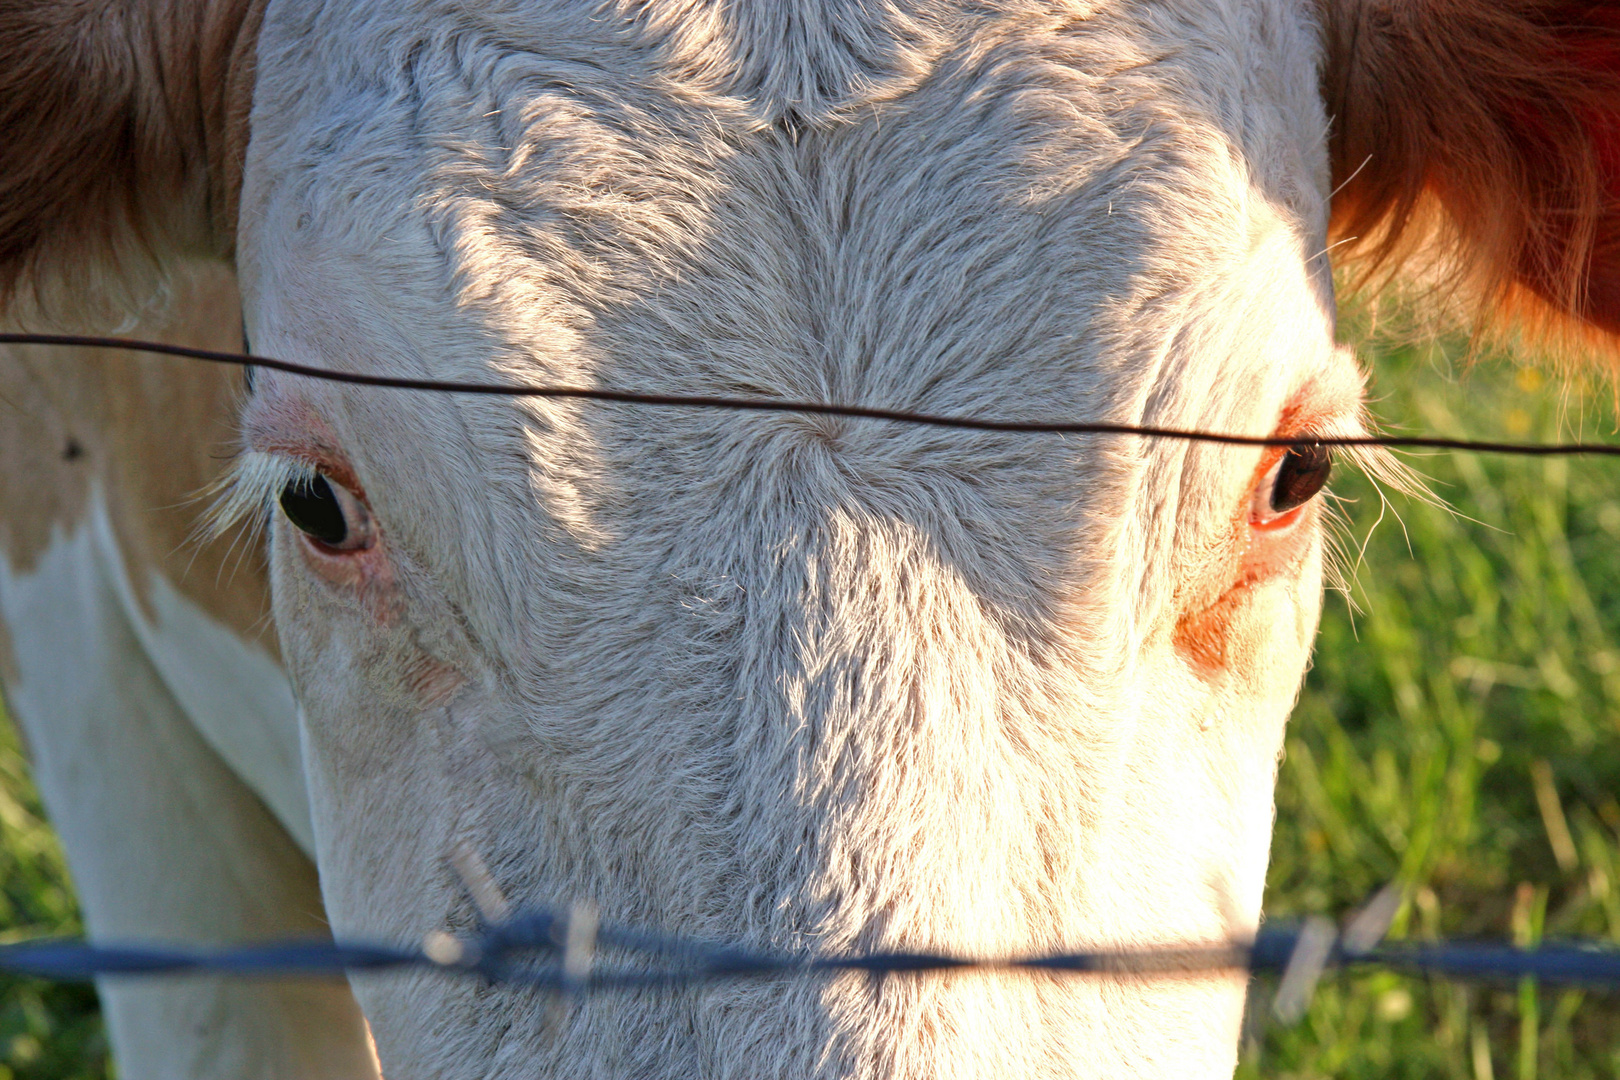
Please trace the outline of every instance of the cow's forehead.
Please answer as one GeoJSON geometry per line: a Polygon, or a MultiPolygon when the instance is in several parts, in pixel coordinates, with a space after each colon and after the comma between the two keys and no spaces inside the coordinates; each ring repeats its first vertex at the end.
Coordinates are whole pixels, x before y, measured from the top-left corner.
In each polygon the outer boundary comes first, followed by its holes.
{"type": "Polygon", "coordinates": [[[850,76],[804,41],[747,40],[771,19],[719,14],[777,7],[768,0],[732,3],[480,5],[476,15],[457,6],[312,4],[275,4],[263,39],[245,217],[250,294],[273,262],[356,260],[355,301],[396,307],[401,287],[435,302],[445,295],[505,331],[561,342],[582,325],[641,348],[613,348],[614,359],[675,375],[689,337],[700,354],[805,351],[812,366],[853,364],[891,386],[896,362],[924,383],[975,362],[1053,367],[1020,336],[1035,333],[1076,362],[1092,360],[1118,337],[1176,333],[1187,309],[1252,256],[1258,233],[1282,225],[1311,247],[1324,232],[1322,113],[1313,88],[1317,49],[1296,3],[1093,3],[1078,11],[955,12],[946,5],[786,5],[870,38],[867,77],[850,76]],[[824,100],[797,105],[772,98],[746,59],[765,50],[783,67],[830,65],[824,100]],[[709,63],[697,62],[671,26],[708,27],[709,63]]]}
{"type": "MultiPolygon", "coordinates": [[[[1325,225],[1323,124],[1314,84],[1317,50],[1301,4],[1202,2],[958,9],[827,4],[819,16],[867,34],[867,67],[817,53],[810,40],[749,42],[775,0],[752,3],[455,7],[276,4],[267,19],[244,200],[244,273],[250,317],[281,336],[265,342],[320,362],[476,378],[511,370],[530,378],[682,393],[752,393],[927,410],[1260,428],[1329,347],[1319,252],[1325,225]],[[826,77],[795,82],[755,63],[760,49],[826,77]],[[790,82],[810,100],[785,99],[790,82]]],[[[628,455],[659,462],[659,484],[713,480],[713,417],[665,415],[583,420],[577,408],[349,397],[350,421],[403,476],[461,476],[490,447],[523,451],[569,541],[589,547],[615,532],[606,504],[640,497],[599,482],[602,465],[628,455]]],[[[784,419],[749,429],[796,437],[840,441],[872,490],[925,464],[953,477],[1013,465],[1020,479],[1002,492],[1009,517],[1062,501],[1082,459],[1093,487],[1104,482],[1093,450],[1052,451],[936,433],[888,441],[871,430],[784,419]]],[[[738,461],[759,464],[766,437],[738,461]]]]}
{"type": "MultiPolygon", "coordinates": [[[[1299,2],[1224,2],[977,7],[971,12],[924,0],[904,5],[655,2],[455,7],[405,3],[380,14],[362,4],[274,4],[261,49],[246,231],[285,247],[316,244],[422,277],[424,255],[440,271],[420,289],[453,289],[462,304],[545,299],[550,310],[513,316],[533,322],[570,303],[594,321],[653,295],[682,298],[729,319],[739,282],[753,285],[768,324],[798,306],[827,314],[857,298],[931,303],[948,271],[958,301],[978,292],[1128,306],[1135,295],[1182,294],[1247,257],[1255,229],[1281,221],[1311,244],[1323,230],[1324,122],[1313,84],[1318,52],[1299,2]],[[770,39],[771,12],[791,9],[786,25],[826,24],[770,39]],[[803,69],[819,74],[785,100],[781,83],[803,69]],[[681,289],[693,268],[709,280],[681,289]],[[825,295],[830,283],[865,293],[825,295]]],[[[908,347],[905,363],[928,362],[908,347]]]]}

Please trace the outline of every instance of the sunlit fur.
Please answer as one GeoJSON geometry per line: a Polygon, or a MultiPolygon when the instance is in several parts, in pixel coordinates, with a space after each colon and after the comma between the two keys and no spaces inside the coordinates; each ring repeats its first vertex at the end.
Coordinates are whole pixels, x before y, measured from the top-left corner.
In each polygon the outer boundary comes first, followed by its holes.
{"type": "MultiPolygon", "coordinates": [[[[932,948],[975,954],[1216,939],[1253,929],[1259,906],[1281,729],[1307,659],[1320,593],[1320,547],[1232,593],[1259,451],[1134,440],[1017,437],[836,421],[339,389],[263,372],[246,420],[250,445],[287,446],[308,415],[369,496],[381,542],[343,573],[281,521],[272,538],[277,620],[301,702],[323,887],[338,931],[410,939],[471,917],[445,858],[465,842],[515,902],[594,902],[605,917],[780,948],[932,948]],[[1215,603],[1225,669],[1197,665],[1174,640],[1183,614],[1215,603]]],[[[1317,33],[1302,5],[1191,2],[1064,11],[1033,4],[970,15],[943,6],[800,5],[790,46],[746,38],[775,18],[771,5],[533,5],[452,9],[277,5],[266,15],[239,259],[252,341],[266,354],[343,368],[804,398],[1011,417],[1079,417],[1270,433],[1295,395],[1319,383],[1354,423],[1359,377],[1333,342],[1326,248],[1326,121],[1316,96],[1317,33]],[[826,77],[769,79],[749,59],[770,48],[826,77]]],[[[389,1076],[885,1077],[1222,1075],[1232,1067],[1244,982],[1230,977],[1143,982],[1001,976],[743,985],[602,999],[555,1014],[535,995],[438,980],[357,982],[389,1076]]]]}

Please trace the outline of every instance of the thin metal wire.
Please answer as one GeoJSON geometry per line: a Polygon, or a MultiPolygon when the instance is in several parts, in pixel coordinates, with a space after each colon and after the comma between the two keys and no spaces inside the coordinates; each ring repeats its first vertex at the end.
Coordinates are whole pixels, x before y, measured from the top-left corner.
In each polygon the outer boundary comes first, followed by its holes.
{"type": "Polygon", "coordinates": [[[336,383],[419,391],[497,396],[587,400],[651,406],[820,415],[959,429],[1012,433],[1128,436],[1259,447],[1307,445],[1447,450],[1539,457],[1570,456],[1620,456],[1620,444],[1576,442],[1550,443],[1519,443],[1423,436],[1258,436],[1106,422],[1020,421],[943,415],[851,405],[733,396],[656,394],[604,388],[518,383],[477,383],[401,377],[333,370],[273,358],[116,337],[56,334],[0,333],[0,343],[105,348],[149,353],[241,367],[257,367],[336,383]]]}
{"type": "Polygon", "coordinates": [[[1181,978],[1219,972],[1294,973],[1309,965],[1310,984],[1324,969],[1377,966],[1413,974],[1512,981],[1528,976],[1552,983],[1620,988],[1620,950],[1611,945],[1568,943],[1520,949],[1497,944],[1461,942],[1361,946],[1326,920],[1316,919],[1299,926],[1267,926],[1251,941],[1126,950],[1097,950],[995,959],[971,959],[935,953],[891,952],[831,956],[761,952],[598,922],[582,929],[574,924],[579,917],[535,908],[453,940],[455,949],[445,949],[443,933],[427,948],[406,948],[368,943],[304,942],[209,950],[43,941],[0,947],[0,972],[64,981],[114,977],[203,974],[255,977],[320,976],[422,970],[573,994],[693,986],[740,980],[826,977],[850,972],[885,977],[937,973],[1039,971],[1060,975],[1147,978],[1181,978]],[[569,966],[569,952],[583,935],[594,938],[593,948],[616,958],[613,965],[598,963],[585,972],[569,966]],[[1308,965],[1298,963],[1305,951],[1311,952],[1308,965]]]}

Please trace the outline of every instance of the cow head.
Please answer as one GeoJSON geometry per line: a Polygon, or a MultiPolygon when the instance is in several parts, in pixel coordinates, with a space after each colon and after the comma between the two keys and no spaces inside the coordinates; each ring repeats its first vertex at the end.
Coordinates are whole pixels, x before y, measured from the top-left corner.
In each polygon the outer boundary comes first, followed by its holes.
{"type": "MultiPolygon", "coordinates": [[[[1360,431],[1360,376],[1334,335],[1330,221],[1385,267],[1415,251],[1448,255],[1480,302],[1613,329],[1620,317],[1611,265],[1610,5],[1335,2],[1032,5],[623,2],[362,5],[154,7],[76,34],[49,4],[0,28],[42,58],[0,103],[34,140],[6,150],[0,252],[12,284],[87,265],[130,273],[188,247],[234,254],[257,352],[343,370],[801,399],[1023,419],[1075,418],[1295,437],[1360,431]]],[[[229,507],[269,513],[276,621],[300,701],[323,888],[339,934],[413,939],[472,917],[446,855],[471,848],[513,902],[593,904],[607,918],[787,949],[929,948],[984,956],[1078,946],[1172,944],[1250,932],[1258,917],[1282,728],[1309,655],[1322,581],[1324,461],[1310,453],[1114,438],[1027,437],[787,415],[748,415],[344,388],[265,372],[243,411],[243,453],[229,507]]],[[[1242,979],[1080,980],[1029,975],[727,986],[592,1000],[556,1016],[537,995],[427,977],[356,982],[390,1075],[767,1076],[1212,1075],[1231,1070],[1242,979]]]]}

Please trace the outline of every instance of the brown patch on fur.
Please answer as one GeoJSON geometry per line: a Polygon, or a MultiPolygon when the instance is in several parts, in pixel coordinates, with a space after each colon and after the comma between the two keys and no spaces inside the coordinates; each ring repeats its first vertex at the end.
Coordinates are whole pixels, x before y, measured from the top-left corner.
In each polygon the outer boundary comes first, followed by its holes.
{"type": "MultiPolygon", "coordinates": [[[[146,589],[152,572],[160,573],[188,598],[244,638],[276,649],[267,628],[268,586],[262,550],[233,536],[199,545],[193,542],[197,521],[207,506],[197,494],[225,469],[233,443],[242,375],[234,370],[111,350],[13,346],[0,348],[0,506],[0,549],[14,572],[29,572],[47,547],[82,524],[94,486],[102,492],[137,594],[146,589]]],[[[171,316],[140,325],[136,336],[215,349],[238,348],[240,319],[234,276],[222,267],[205,265],[179,275],[171,316]]]]}
{"type": "Polygon", "coordinates": [[[65,294],[112,278],[129,281],[151,273],[173,254],[229,255],[233,248],[240,180],[254,76],[255,43],[265,0],[151,0],[129,4],[112,0],[0,0],[0,199],[0,306],[26,287],[37,297],[47,278],[65,294]]]}
{"type": "Polygon", "coordinates": [[[1241,600],[1238,594],[1244,587],[1240,584],[1209,606],[1201,610],[1184,614],[1177,622],[1172,637],[1173,643],[1199,675],[1208,680],[1213,679],[1227,669],[1229,648],[1233,627],[1234,610],[1241,600]]]}
{"type": "Polygon", "coordinates": [[[1327,34],[1324,90],[1333,124],[1333,233],[1361,263],[1361,282],[1379,284],[1414,259],[1440,278],[1442,291],[1471,298],[1482,328],[1502,327],[1510,319],[1544,335],[1602,342],[1611,353],[1620,330],[1620,4],[1562,0],[1320,0],[1327,34]]]}
{"type": "Polygon", "coordinates": [[[424,653],[408,666],[403,682],[408,691],[422,703],[431,706],[441,706],[448,703],[458,689],[465,685],[465,680],[461,673],[452,665],[424,653]]]}
{"type": "Polygon", "coordinates": [[[1197,673],[1205,679],[1214,679],[1228,668],[1233,616],[1248,583],[1243,571],[1243,556],[1246,549],[1247,502],[1225,531],[1196,550],[1185,554],[1176,569],[1177,586],[1173,603],[1178,614],[1170,639],[1197,673]]]}

